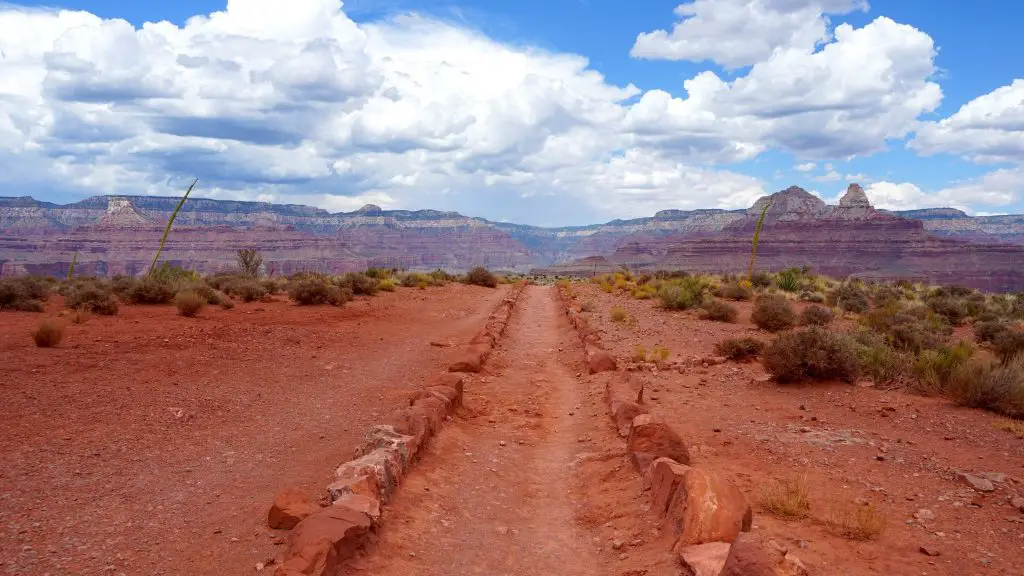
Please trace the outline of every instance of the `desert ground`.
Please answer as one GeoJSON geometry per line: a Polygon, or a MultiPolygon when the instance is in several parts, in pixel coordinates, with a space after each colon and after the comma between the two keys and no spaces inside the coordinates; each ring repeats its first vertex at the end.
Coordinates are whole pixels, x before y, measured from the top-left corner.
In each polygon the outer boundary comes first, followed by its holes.
{"type": "MultiPolygon", "coordinates": [[[[933,398],[857,383],[823,382],[783,385],[771,380],[759,361],[734,362],[715,358],[714,344],[725,337],[771,338],[750,323],[750,302],[740,302],[737,323],[710,322],[693,311],[672,311],[582,282],[573,284],[570,306],[587,304],[582,314],[617,361],[619,370],[590,374],[584,347],[555,285],[526,285],[481,372],[466,374],[463,404],[419,453],[368,540],[340,569],[345,575],[416,576],[490,574],[655,576],[683,574],[670,527],[651,509],[651,497],[607,411],[606,385],[626,373],[644,384],[643,407],[670,423],[686,441],[693,465],[713,469],[739,487],[754,509],[750,537],[772,556],[779,575],[1024,575],[1024,513],[1011,503],[1024,493],[1024,437],[998,425],[1007,419],[933,398]],[[807,487],[810,504],[807,517],[784,519],[765,508],[766,489],[787,480],[807,487]],[[837,528],[838,517],[870,509],[878,526],[857,538],[837,528]],[[668,348],[662,362],[631,362],[636,346],[668,348]],[[961,471],[989,479],[993,490],[977,491],[958,476],[961,471]],[[612,321],[612,307],[625,308],[629,322],[612,321]]],[[[350,302],[343,308],[254,302],[185,319],[169,307],[125,306],[120,315],[71,326],[61,346],[37,349],[27,336],[39,314],[2,314],[4,417],[0,561],[10,574],[271,574],[290,533],[267,528],[267,511],[279,489],[298,486],[324,505],[333,467],[350,458],[364,430],[407,402],[410,392],[444,367],[458,347],[470,341],[513,288],[505,284],[495,289],[451,284],[425,290],[406,289],[350,302]]],[[[53,297],[45,314],[60,310],[59,297],[53,297]]]]}

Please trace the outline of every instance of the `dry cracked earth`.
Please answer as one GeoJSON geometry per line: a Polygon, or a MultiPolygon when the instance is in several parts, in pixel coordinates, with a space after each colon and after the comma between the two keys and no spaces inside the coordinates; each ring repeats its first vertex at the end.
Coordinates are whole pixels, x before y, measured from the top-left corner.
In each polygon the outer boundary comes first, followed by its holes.
{"type": "MultiPolygon", "coordinates": [[[[453,285],[425,291],[404,290],[335,309],[298,309],[283,302],[247,305],[188,321],[167,310],[129,308],[120,316],[71,327],[65,346],[36,350],[25,335],[37,316],[10,313],[0,329],[4,415],[0,477],[0,574],[244,574],[273,573],[270,565],[287,533],[266,528],[266,511],[277,490],[291,485],[319,495],[335,465],[349,458],[361,432],[404,399],[428,375],[442,370],[451,345],[468,342],[507,291],[453,285]]],[[[758,335],[744,312],[736,325],[715,324],[580,285],[576,299],[592,303],[589,322],[601,330],[604,346],[645,385],[644,407],[669,421],[687,441],[694,463],[715,469],[739,486],[754,506],[752,537],[766,549],[799,559],[785,571],[824,575],[1024,575],[1024,512],[1011,505],[1024,491],[1024,439],[995,426],[995,416],[932,399],[848,385],[778,386],[757,363],[702,364],[717,341],[729,335],[758,335]],[[798,476],[809,486],[810,516],[786,521],[762,509],[758,495],[772,482],[798,476]],[[829,521],[834,510],[868,505],[882,513],[884,529],[874,540],[858,541],[836,533],[829,521]],[[635,345],[665,346],[672,352],[665,364],[628,365],[635,345]],[[979,491],[959,478],[960,471],[988,477],[992,490],[979,491]],[[625,306],[634,322],[617,324],[609,319],[612,305],[625,306]]],[[[481,373],[467,377],[463,408],[426,447],[387,507],[371,542],[342,569],[346,575],[681,575],[671,532],[651,510],[650,500],[607,413],[604,397],[608,373],[588,375],[580,339],[569,323],[554,286],[528,286],[519,298],[504,335],[481,373]]]]}

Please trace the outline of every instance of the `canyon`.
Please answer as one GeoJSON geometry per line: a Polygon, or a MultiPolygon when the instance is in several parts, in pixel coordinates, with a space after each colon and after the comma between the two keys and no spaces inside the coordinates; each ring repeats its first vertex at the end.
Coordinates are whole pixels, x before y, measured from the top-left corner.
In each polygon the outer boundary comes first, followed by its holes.
{"type": "MultiPolygon", "coordinates": [[[[353,212],[333,213],[310,206],[190,198],[178,215],[161,259],[208,274],[232,266],[238,248],[259,248],[269,274],[286,274],[307,270],[339,272],[376,267],[462,271],[476,264],[503,271],[582,275],[618,267],[738,272],[746,269],[754,227],[764,205],[769,201],[759,252],[759,269],[775,270],[790,266],[809,266],[827,275],[917,279],[937,283],[954,282],[990,290],[1024,290],[1024,273],[1016,270],[1024,259],[1024,215],[972,217],[956,209],[942,208],[896,212],[873,209],[860,186],[853,184],[836,207],[795,186],[763,198],[746,210],[662,210],[653,216],[587,226],[547,228],[498,222],[435,210],[385,210],[371,204],[353,212]]],[[[0,197],[0,275],[32,273],[66,275],[74,258],[76,274],[138,274],[147,269],[178,198],[139,196],[97,196],[63,206],[26,197],[0,197]]]]}

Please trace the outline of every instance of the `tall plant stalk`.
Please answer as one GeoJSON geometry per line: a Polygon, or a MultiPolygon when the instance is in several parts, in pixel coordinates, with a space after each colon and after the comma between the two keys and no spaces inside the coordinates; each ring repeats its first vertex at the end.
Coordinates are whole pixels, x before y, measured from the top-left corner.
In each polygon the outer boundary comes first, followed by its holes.
{"type": "Polygon", "coordinates": [[[151,276],[154,271],[165,243],[167,237],[174,221],[181,208],[182,208],[190,193],[198,181],[197,177],[191,184],[171,215],[161,238],[159,246],[152,263],[148,275],[151,276]]]}
{"type": "Polygon", "coordinates": [[[75,252],[72,259],[67,276],[67,280],[69,281],[72,279],[77,258],[77,252],[75,252]]]}
{"type": "Polygon", "coordinates": [[[760,233],[765,216],[772,203],[772,199],[770,197],[768,201],[765,205],[757,222],[753,238],[751,258],[749,264],[747,278],[748,282],[752,282],[752,278],[755,264],[760,233]]]}

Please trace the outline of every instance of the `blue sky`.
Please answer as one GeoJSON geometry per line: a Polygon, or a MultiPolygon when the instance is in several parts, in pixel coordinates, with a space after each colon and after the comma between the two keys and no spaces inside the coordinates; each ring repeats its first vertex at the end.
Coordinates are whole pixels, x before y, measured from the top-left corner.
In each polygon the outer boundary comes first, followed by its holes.
{"type": "Polygon", "coordinates": [[[199,193],[210,197],[304,203],[345,211],[370,202],[389,208],[440,208],[496,219],[546,225],[576,224],[650,214],[661,208],[746,207],[757,197],[797,183],[831,201],[851,182],[862,183],[875,205],[893,209],[948,205],[976,213],[1024,213],[1024,40],[1017,29],[1024,18],[1024,3],[992,0],[970,6],[944,0],[708,0],[624,2],[616,0],[347,0],[295,0],[283,8],[270,0],[127,2],[69,0],[62,2],[0,4],[0,184],[8,191],[63,203],[96,194],[172,194],[194,175],[200,177],[199,193]]]}

